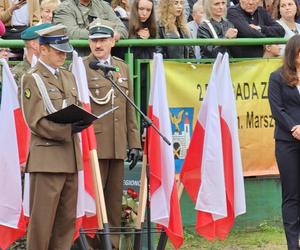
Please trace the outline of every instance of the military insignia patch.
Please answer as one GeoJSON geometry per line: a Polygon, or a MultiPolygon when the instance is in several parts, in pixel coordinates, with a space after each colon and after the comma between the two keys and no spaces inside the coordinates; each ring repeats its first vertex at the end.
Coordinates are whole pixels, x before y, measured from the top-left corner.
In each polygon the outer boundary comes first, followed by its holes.
{"type": "Polygon", "coordinates": [[[28,99],[30,99],[31,95],[31,92],[29,88],[26,88],[24,92],[24,96],[28,99]]]}

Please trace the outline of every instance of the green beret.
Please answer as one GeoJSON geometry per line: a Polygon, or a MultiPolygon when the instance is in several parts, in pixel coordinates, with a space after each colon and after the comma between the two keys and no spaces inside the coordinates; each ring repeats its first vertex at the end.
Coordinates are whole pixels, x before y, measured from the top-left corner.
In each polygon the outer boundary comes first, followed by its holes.
{"type": "Polygon", "coordinates": [[[26,40],[33,40],[39,38],[39,34],[35,31],[37,31],[53,26],[52,24],[48,23],[44,23],[39,25],[33,26],[32,26],[24,30],[21,34],[21,39],[26,40]]]}

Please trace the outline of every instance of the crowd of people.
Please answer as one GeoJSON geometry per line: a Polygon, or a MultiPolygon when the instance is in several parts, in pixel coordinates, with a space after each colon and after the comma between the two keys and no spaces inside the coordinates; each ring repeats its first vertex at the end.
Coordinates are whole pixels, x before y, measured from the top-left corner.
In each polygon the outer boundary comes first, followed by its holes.
{"type": "MultiPolygon", "coordinates": [[[[115,40],[131,38],[142,39],[169,38],[175,39],[186,38],[222,38],[231,39],[240,38],[291,37],[299,32],[298,18],[300,13],[298,0],[241,0],[237,1],[217,0],[166,0],[162,1],[156,0],[72,0],[41,0],[19,0],[12,1],[0,0],[0,36],[4,39],[20,39],[22,31],[33,25],[44,23],[62,24],[66,26],[69,39],[88,39],[88,28],[91,22],[99,18],[103,24],[113,28],[115,32],[115,40]]],[[[263,57],[266,50],[266,57],[283,55],[284,46],[278,46],[273,55],[263,46],[240,47],[236,46],[231,47],[206,45],[208,46],[181,46],[151,47],[134,50],[135,55],[143,59],[152,57],[153,51],[163,52],[164,58],[215,58],[218,52],[228,52],[231,57],[263,57]]],[[[19,50],[13,50],[18,56],[19,50]]],[[[12,52],[11,57],[15,56],[12,52]]]]}

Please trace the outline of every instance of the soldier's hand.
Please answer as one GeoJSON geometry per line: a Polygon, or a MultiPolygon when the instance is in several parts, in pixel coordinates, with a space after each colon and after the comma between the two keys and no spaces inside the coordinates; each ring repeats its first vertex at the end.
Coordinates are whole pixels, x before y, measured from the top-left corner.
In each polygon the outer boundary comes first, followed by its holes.
{"type": "Polygon", "coordinates": [[[132,170],[136,165],[138,161],[138,160],[142,158],[142,151],[139,149],[133,148],[129,150],[127,156],[128,160],[127,158],[127,161],[132,163],[130,165],[129,167],[129,170],[132,170]]]}
{"type": "Polygon", "coordinates": [[[79,122],[72,123],[72,135],[76,133],[78,133],[85,129],[91,125],[91,123],[89,123],[87,124],[86,122],[82,121],[77,121],[79,122]]]}

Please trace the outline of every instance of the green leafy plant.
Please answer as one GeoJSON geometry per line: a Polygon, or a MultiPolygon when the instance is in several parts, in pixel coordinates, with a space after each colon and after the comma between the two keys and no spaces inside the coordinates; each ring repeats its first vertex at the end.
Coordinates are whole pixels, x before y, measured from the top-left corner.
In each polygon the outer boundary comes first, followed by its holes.
{"type": "Polygon", "coordinates": [[[123,229],[124,234],[122,236],[121,234],[120,245],[120,250],[129,250],[133,249],[133,234],[129,233],[132,231],[136,221],[137,217],[137,212],[139,201],[138,203],[138,198],[139,194],[133,189],[132,188],[128,188],[126,192],[124,192],[122,199],[122,208],[121,225],[123,229]]]}

